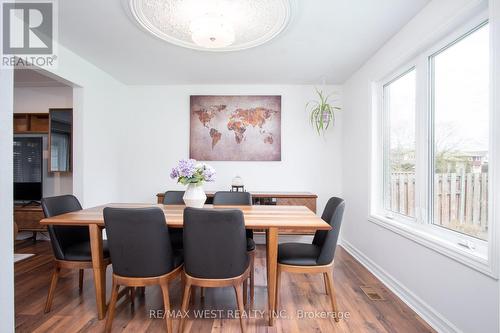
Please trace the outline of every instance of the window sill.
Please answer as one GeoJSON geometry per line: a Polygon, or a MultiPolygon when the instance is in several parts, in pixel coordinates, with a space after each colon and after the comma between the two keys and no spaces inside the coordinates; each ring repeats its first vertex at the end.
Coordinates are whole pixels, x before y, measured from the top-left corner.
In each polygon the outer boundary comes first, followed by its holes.
{"type": "Polygon", "coordinates": [[[368,220],[400,235],[448,257],[462,264],[472,268],[490,277],[497,279],[498,275],[494,270],[488,258],[473,250],[466,249],[455,243],[442,238],[432,233],[429,226],[418,224],[411,225],[408,223],[390,219],[380,215],[373,214],[369,216],[368,220]]]}

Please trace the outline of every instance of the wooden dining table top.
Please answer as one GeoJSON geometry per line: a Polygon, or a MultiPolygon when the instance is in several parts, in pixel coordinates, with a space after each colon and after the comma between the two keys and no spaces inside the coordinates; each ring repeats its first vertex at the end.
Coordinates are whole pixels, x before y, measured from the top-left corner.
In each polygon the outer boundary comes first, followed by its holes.
{"type": "MultiPolygon", "coordinates": [[[[245,227],[251,229],[266,229],[271,228],[301,230],[330,230],[331,226],[305,206],[287,206],[267,205],[237,206],[205,205],[204,208],[213,209],[238,209],[243,212],[245,220],[245,227]]],[[[60,225],[87,226],[91,224],[95,224],[104,227],[103,209],[106,207],[129,208],[136,208],[157,207],[163,210],[168,226],[182,228],[183,224],[183,214],[185,207],[184,205],[174,205],[131,203],[110,203],[104,205],[98,206],[56,216],[42,219],[39,224],[46,225],[60,225]]]]}

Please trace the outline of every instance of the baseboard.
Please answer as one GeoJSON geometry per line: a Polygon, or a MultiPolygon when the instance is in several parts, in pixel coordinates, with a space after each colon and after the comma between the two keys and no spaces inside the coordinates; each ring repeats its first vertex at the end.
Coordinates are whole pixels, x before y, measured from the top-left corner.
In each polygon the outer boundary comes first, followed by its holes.
{"type": "Polygon", "coordinates": [[[460,330],[443,316],[426,303],[396,279],[379,266],[363,253],[347,241],[343,239],[339,245],[341,246],[382,282],[390,290],[414,311],[433,328],[438,332],[447,333],[460,333],[463,331],[460,330]]]}
{"type": "MultiPolygon", "coordinates": [[[[291,242],[295,242],[312,243],[313,235],[279,235],[278,243],[291,242]]],[[[256,244],[266,244],[265,235],[261,233],[262,234],[254,234],[254,240],[256,244]]]]}

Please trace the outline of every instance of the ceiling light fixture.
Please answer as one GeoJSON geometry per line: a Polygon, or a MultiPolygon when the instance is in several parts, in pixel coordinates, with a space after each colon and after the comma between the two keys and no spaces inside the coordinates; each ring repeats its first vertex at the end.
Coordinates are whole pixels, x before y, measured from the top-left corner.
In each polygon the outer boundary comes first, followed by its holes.
{"type": "Polygon", "coordinates": [[[129,0],[130,8],[134,17],[140,25],[154,35],[168,42],[184,47],[201,50],[216,51],[230,51],[246,49],[260,45],[267,42],[277,36],[285,28],[289,21],[291,9],[290,0],[206,0],[202,1],[194,0],[129,0]]]}
{"type": "Polygon", "coordinates": [[[203,48],[220,48],[227,47],[234,43],[235,39],[235,34],[233,25],[229,20],[225,19],[223,15],[210,15],[209,14],[196,18],[191,21],[190,28],[192,34],[191,36],[194,43],[203,48]]]}

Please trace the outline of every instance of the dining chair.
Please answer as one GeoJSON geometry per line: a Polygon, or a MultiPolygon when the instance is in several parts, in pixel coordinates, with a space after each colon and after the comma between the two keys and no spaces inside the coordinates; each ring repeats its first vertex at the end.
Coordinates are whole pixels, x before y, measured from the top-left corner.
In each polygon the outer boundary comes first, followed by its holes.
{"type": "MultiPolygon", "coordinates": [[[[252,205],[252,198],[249,192],[218,191],[214,194],[213,205],[227,205],[229,206],[234,205],[252,205]]],[[[247,245],[247,250],[251,260],[250,275],[249,279],[250,283],[250,298],[252,302],[254,299],[254,272],[255,252],[256,246],[255,242],[253,238],[253,229],[246,229],[247,245]]],[[[244,299],[246,302],[247,296],[247,289],[245,286],[244,291],[244,299]]]]}
{"type": "MultiPolygon", "coordinates": [[[[52,248],[55,259],[55,267],[52,275],[51,282],[44,310],[46,314],[50,311],[61,269],[79,269],[79,292],[82,293],[83,287],[84,269],[92,269],[92,263],[89,228],[82,226],[60,226],[48,225],[48,230],[52,248]]],[[[63,195],[52,197],[42,198],[41,205],[46,218],[81,210],[82,208],[80,203],[76,197],[72,195],[63,195]]],[[[104,263],[106,266],[110,264],[110,259],[107,242],[103,241],[103,251],[104,263]]]]}
{"type": "MultiPolygon", "coordinates": [[[[166,205],[183,205],[185,204],[183,199],[184,191],[166,191],[164,195],[163,204],[166,205]]],[[[172,243],[173,249],[183,249],[183,244],[182,242],[183,238],[183,228],[173,228],[169,227],[170,237],[172,243]]]]}
{"type": "Polygon", "coordinates": [[[184,205],[184,201],[183,198],[185,191],[166,191],[164,194],[163,204],[168,205],[184,205]]]}
{"type": "MultiPolygon", "coordinates": [[[[323,275],[326,292],[330,297],[331,304],[334,312],[338,314],[333,278],[333,267],[335,251],[342,221],[345,204],[345,200],[335,197],[331,197],[327,203],[321,218],[332,226],[329,231],[319,230],[315,233],[312,244],[302,243],[287,243],[279,244],[278,249],[277,283],[276,296],[276,307],[278,310],[278,304],[281,275],[282,272],[311,274],[318,273],[322,273],[323,275]]],[[[336,322],[340,321],[337,314],[334,318],[336,322]]]]}
{"type": "MultiPolygon", "coordinates": [[[[244,310],[243,293],[243,283],[248,279],[250,272],[250,259],[246,250],[246,241],[244,217],[241,210],[229,210],[186,208],[184,212],[184,278],[185,284],[181,312],[186,313],[191,293],[192,286],[196,286],[208,288],[232,286],[235,290],[238,309],[242,314],[244,310]]],[[[240,316],[240,325],[242,332],[246,331],[243,320],[243,316],[240,316]]],[[[178,332],[182,332],[185,319],[183,315],[178,332]]]]}
{"type": "Polygon", "coordinates": [[[174,250],[170,241],[170,236],[163,211],[159,208],[114,208],[106,207],[103,211],[104,219],[113,269],[112,291],[105,331],[110,333],[115,312],[116,303],[118,298],[120,286],[135,288],[156,285],[161,287],[165,311],[165,316],[167,332],[173,332],[173,323],[169,317],[170,311],[169,282],[181,275],[183,260],[182,251],[174,250]]]}

